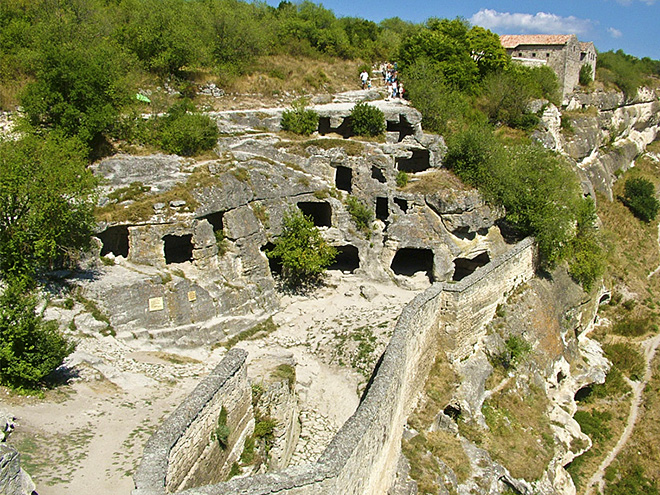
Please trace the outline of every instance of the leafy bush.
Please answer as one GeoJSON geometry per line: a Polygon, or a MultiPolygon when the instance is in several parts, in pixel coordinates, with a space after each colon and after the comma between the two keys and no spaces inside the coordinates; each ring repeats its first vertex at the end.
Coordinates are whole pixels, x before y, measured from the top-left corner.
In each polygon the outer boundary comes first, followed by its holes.
{"type": "Polygon", "coordinates": [[[215,431],[215,437],[218,442],[221,449],[224,450],[228,447],[228,439],[231,431],[227,423],[228,410],[223,406],[222,407],[218,417],[216,430],[215,431]]]}
{"type": "Polygon", "coordinates": [[[396,183],[399,188],[403,188],[408,184],[409,180],[409,176],[405,171],[401,170],[400,169],[397,173],[396,179],[396,183]]]}
{"type": "Polygon", "coordinates": [[[36,312],[36,299],[27,290],[27,282],[12,281],[0,297],[0,380],[2,384],[18,389],[32,390],[41,385],[45,377],[55,370],[73,350],[75,346],[59,333],[57,323],[53,321],[45,322],[36,312]]]}
{"type": "Polygon", "coordinates": [[[186,105],[175,105],[170,110],[159,127],[159,138],[161,146],[165,151],[182,156],[192,156],[201,152],[211,150],[216,145],[219,133],[216,123],[208,116],[195,113],[188,113],[190,107],[186,105]]]}
{"type": "Polygon", "coordinates": [[[381,135],[385,132],[386,126],[384,114],[380,109],[364,102],[358,102],[351,111],[350,116],[351,127],[353,132],[358,136],[373,137],[381,135]]]}
{"type": "Polygon", "coordinates": [[[606,472],[606,478],[608,481],[605,491],[605,495],[656,495],[660,494],[656,481],[644,475],[644,469],[640,466],[636,464],[619,471],[611,465],[606,472]]]}
{"type": "Polygon", "coordinates": [[[371,230],[371,225],[374,218],[374,214],[372,210],[353,196],[348,196],[346,203],[347,209],[354,223],[359,230],[366,234],[369,234],[371,230]]]}
{"type": "Polygon", "coordinates": [[[633,178],[626,180],[624,187],[624,195],[622,200],[635,216],[646,222],[654,220],[660,207],[660,204],[655,196],[655,188],[652,182],[643,178],[633,178]]]}
{"type": "Polygon", "coordinates": [[[523,338],[515,336],[510,336],[505,342],[505,348],[500,352],[490,356],[491,361],[494,365],[499,366],[506,370],[515,367],[531,350],[531,346],[523,338]]]}
{"type": "Polygon", "coordinates": [[[589,64],[585,64],[580,68],[579,77],[579,84],[583,86],[587,86],[593,81],[592,76],[593,67],[589,64]]]}
{"type": "Polygon", "coordinates": [[[610,439],[612,435],[609,428],[608,423],[612,418],[612,414],[608,411],[603,411],[593,410],[589,412],[583,411],[577,411],[574,416],[574,418],[580,425],[582,432],[589,436],[594,442],[598,442],[610,439]]]}
{"type": "Polygon", "coordinates": [[[304,99],[297,99],[292,104],[292,109],[284,111],[282,115],[281,124],[282,129],[297,134],[307,136],[311,134],[317,130],[318,126],[319,115],[315,111],[306,108],[307,101],[304,99]]]}
{"type": "Polygon", "coordinates": [[[642,354],[629,344],[623,343],[606,344],[604,348],[606,355],[612,362],[615,367],[626,374],[633,380],[641,380],[645,370],[645,363],[642,354]]]}
{"type": "Polygon", "coordinates": [[[266,253],[269,258],[280,259],[282,264],[282,275],[287,285],[294,287],[317,282],[328,266],[334,261],[337,251],[323,239],[318,229],[314,225],[312,219],[303,215],[298,208],[293,208],[284,215],[282,233],[280,237],[274,241],[275,247],[266,253]]]}

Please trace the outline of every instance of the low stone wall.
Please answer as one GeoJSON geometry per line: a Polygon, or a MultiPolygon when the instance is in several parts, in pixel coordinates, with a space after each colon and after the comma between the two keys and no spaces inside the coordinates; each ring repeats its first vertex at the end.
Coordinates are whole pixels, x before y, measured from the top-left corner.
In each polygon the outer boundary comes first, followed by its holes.
{"type": "Polygon", "coordinates": [[[251,388],[247,378],[246,351],[239,349],[232,349],[211,373],[195,389],[161,426],[148,442],[145,448],[142,461],[134,477],[136,494],[171,493],[195,486],[217,483],[227,477],[232,463],[237,461],[242,451],[245,439],[252,432],[254,425],[251,397],[251,388]],[[222,449],[215,435],[222,406],[227,410],[227,425],[230,431],[226,447],[222,449]]]}
{"type": "MultiPolygon", "coordinates": [[[[436,284],[415,298],[402,312],[391,340],[384,353],[361,403],[355,413],[342,427],[316,464],[291,467],[283,472],[265,474],[187,490],[180,495],[223,495],[238,494],[263,495],[277,493],[292,495],[332,495],[339,494],[370,495],[385,494],[392,484],[400,451],[403,426],[411,412],[426,380],[440,343],[450,346],[443,349],[460,356],[465,354],[494,313],[497,305],[515,286],[534,276],[534,244],[528,238],[457,284],[436,284]]],[[[153,495],[166,493],[163,485],[145,483],[146,477],[139,475],[155,461],[148,458],[145,450],[145,458],[135,479],[137,488],[133,495],[153,495]]]]}

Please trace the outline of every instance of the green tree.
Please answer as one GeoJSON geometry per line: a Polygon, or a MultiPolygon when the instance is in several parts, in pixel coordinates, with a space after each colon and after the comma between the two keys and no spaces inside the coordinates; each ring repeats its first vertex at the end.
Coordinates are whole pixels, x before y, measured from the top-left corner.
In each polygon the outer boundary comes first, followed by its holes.
{"type": "Polygon", "coordinates": [[[73,351],[74,345],[59,333],[57,323],[53,321],[45,322],[36,312],[36,298],[29,293],[29,282],[14,279],[6,287],[0,298],[0,382],[4,385],[23,390],[32,390],[40,386],[44,378],[62,364],[64,358],[73,351]]]}
{"type": "Polygon", "coordinates": [[[634,215],[643,221],[648,222],[656,218],[660,205],[655,196],[655,187],[652,182],[647,179],[637,177],[625,181],[624,188],[624,195],[622,199],[623,203],[631,210],[634,215]]]}
{"type": "Polygon", "coordinates": [[[292,103],[292,108],[283,112],[281,122],[282,129],[293,133],[307,136],[316,131],[318,127],[319,117],[318,113],[310,109],[306,108],[307,103],[306,99],[301,98],[292,103]]]}
{"type": "Polygon", "coordinates": [[[195,107],[188,100],[183,100],[169,109],[168,114],[157,123],[160,145],[165,151],[183,156],[192,156],[203,151],[211,150],[216,145],[219,134],[217,124],[209,116],[195,113],[195,107]]]}
{"type": "Polygon", "coordinates": [[[317,282],[328,266],[334,261],[337,251],[324,240],[319,231],[314,225],[310,217],[306,217],[299,209],[293,208],[284,214],[282,234],[275,242],[275,247],[266,253],[269,258],[280,259],[282,264],[282,274],[288,286],[295,287],[317,282]]]}
{"type": "Polygon", "coordinates": [[[43,268],[50,268],[71,258],[75,251],[87,247],[94,224],[93,211],[93,196],[96,184],[96,180],[86,166],[85,147],[76,139],[59,138],[51,135],[45,138],[29,135],[16,142],[10,141],[0,142],[0,276],[6,279],[27,277],[31,278],[43,268]]]}

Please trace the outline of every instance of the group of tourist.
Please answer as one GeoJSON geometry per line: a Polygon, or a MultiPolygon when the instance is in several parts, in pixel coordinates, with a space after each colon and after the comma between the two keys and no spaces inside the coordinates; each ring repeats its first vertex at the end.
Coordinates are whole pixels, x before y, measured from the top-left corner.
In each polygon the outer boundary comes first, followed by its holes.
{"type": "MultiPolygon", "coordinates": [[[[384,63],[380,65],[379,71],[382,73],[383,83],[387,90],[387,95],[386,100],[389,100],[393,98],[404,98],[404,90],[403,83],[398,78],[397,64],[384,63]]],[[[371,89],[372,85],[370,76],[367,70],[363,70],[360,74],[360,78],[362,89],[371,89]]]]}

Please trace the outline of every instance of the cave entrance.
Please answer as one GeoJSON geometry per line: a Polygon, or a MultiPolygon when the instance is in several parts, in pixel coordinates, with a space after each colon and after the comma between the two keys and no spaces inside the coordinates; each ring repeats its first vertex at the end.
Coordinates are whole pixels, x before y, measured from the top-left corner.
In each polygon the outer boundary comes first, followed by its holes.
{"type": "Polygon", "coordinates": [[[484,266],[490,262],[490,258],[487,252],[484,252],[473,258],[456,258],[454,261],[455,268],[452,280],[459,281],[473,273],[478,268],[484,266]]]}
{"type": "Polygon", "coordinates": [[[164,245],[164,251],[166,264],[183,263],[187,261],[193,261],[193,251],[192,234],[188,234],[186,235],[167,235],[163,237],[164,245]]]}
{"type": "Polygon", "coordinates": [[[403,248],[397,251],[391,264],[391,268],[396,275],[412,276],[419,272],[425,272],[431,282],[433,282],[433,271],[434,257],[433,252],[429,249],[403,248]]]}
{"type": "Polygon", "coordinates": [[[399,122],[387,121],[387,132],[399,132],[398,142],[400,142],[409,135],[414,135],[414,130],[411,124],[407,120],[404,115],[400,115],[400,119],[399,122]]]}
{"type": "Polygon", "coordinates": [[[129,247],[129,235],[128,226],[112,226],[95,236],[102,241],[102,247],[100,255],[104,256],[111,253],[115,256],[122,256],[128,259],[129,247]]]}
{"type": "Polygon", "coordinates": [[[342,166],[337,166],[336,169],[335,180],[335,184],[337,189],[346,191],[351,194],[352,188],[352,169],[348,167],[342,166]]]}
{"type": "Polygon", "coordinates": [[[380,168],[376,166],[372,166],[371,169],[371,177],[381,183],[386,183],[386,178],[383,172],[380,168]]]}
{"type": "Polygon", "coordinates": [[[396,166],[398,170],[408,173],[414,173],[424,171],[430,168],[430,152],[425,149],[412,149],[412,158],[396,158],[396,166]]]}
{"type": "Polygon", "coordinates": [[[376,197],[376,218],[385,222],[389,216],[388,197],[376,197]]]}
{"type": "Polygon", "coordinates": [[[269,242],[260,249],[264,254],[268,260],[269,266],[270,271],[272,276],[278,275],[278,276],[282,274],[282,261],[280,257],[271,258],[267,256],[266,252],[271,250],[275,248],[275,244],[269,242]]]}
{"type": "Polygon", "coordinates": [[[408,208],[408,201],[404,199],[400,198],[394,198],[394,202],[404,213],[407,212],[408,208]]]}
{"type": "Polygon", "coordinates": [[[200,218],[206,220],[212,225],[214,233],[223,231],[224,227],[223,219],[224,213],[223,211],[220,211],[208,214],[200,218]]]}
{"type": "Polygon", "coordinates": [[[331,117],[319,117],[318,131],[319,135],[324,136],[331,133],[335,133],[340,135],[345,139],[349,138],[352,134],[351,128],[348,119],[344,118],[341,124],[337,127],[331,127],[331,117]]]}
{"type": "Polygon", "coordinates": [[[311,217],[316,227],[331,227],[332,209],[330,204],[326,202],[298,202],[297,205],[304,215],[311,217]]]}
{"type": "Polygon", "coordinates": [[[336,247],[337,251],[337,255],[333,264],[327,269],[332,270],[338,270],[344,272],[348,272],[352,273],[359,268],[359,253],[357,247],[350,245],[336,247]]]}

